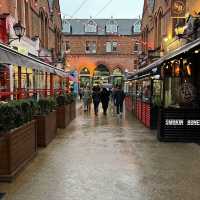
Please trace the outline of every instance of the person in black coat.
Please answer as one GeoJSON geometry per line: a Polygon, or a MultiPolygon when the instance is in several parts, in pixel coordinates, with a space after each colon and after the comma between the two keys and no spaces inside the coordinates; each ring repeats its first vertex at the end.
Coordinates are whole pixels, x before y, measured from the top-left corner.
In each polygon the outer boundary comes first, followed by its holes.
{"type": "Polygon", "coordinates": [[[92,96],[94,107],[95,114],[97,117],[98,113],[98,107],[101,100],[100,91],[100,87],[99,86],[95,86],[94,88],[93,86],[93,91],[92,96]]]}
{"type": "Polygon", "coordinates": [[[117,113],[118,115],[121,114],[122,116],[123,110],[123,104],[125,96],[125,94],[123,90],[122,90],[120,86],[118,86],[114,94],[114,101],[117,109],[117,113]]]}
{"type": "Polygon", "coordinates": [[[103,109],[104,116],[105,114],[106,116],[108,107],[109,101],[109,97],[110,95],[109,90],[108,92],[106,88],[103,88],[101,92],[101,101],[103,109]]]}

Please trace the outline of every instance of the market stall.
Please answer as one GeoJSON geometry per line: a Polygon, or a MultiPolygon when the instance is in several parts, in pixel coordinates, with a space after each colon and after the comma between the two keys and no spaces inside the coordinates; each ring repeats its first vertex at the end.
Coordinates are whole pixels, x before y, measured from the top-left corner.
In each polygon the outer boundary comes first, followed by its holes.
{"type": "Polygon", "coordinates": [[[132,106],[136,101],[135,111],[136,117],[148,127],[151,128],[157,128],[158,132],[157,136],[160,141],[183,141],[190,142],[188,141],[196,142],[200,141],[200,68],[199,70],[200,62],[200,38],[187,44],[165,56],[134,74],[128,80],[129,84],[135,82],[136,82],[136,98],[131,100],[133,101],[132,106]]]}

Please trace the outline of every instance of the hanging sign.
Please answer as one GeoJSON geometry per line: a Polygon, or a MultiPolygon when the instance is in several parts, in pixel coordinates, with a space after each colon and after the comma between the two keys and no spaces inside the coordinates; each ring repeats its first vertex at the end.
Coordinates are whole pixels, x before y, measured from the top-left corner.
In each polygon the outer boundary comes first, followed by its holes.
{"type": "Polygon", "coordinates": [[[171,16],[174,18],[180,18],[185,17],[186,11],[186,0],[172,0],[171,3],[171,16]]]}

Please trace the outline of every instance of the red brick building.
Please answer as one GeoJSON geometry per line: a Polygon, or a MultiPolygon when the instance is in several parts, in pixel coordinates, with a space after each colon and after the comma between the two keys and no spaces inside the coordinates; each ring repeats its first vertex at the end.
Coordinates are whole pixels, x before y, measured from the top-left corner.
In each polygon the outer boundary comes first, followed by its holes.
{"type": "Polygon", "coordinates": [[[46,61],[51,62],[55,58],[61,54],[61,42],[62,32],[61,34],[62,25],[60,9],[59,0],[1,0],[0,5],[0,41],[4,43],[8,43],[9,38],[8,37],[12,38],[16,37],[13,30],[13,26],[16,22],[20,21],[25,28],[25,34],[20,43],[17,41],[12,42],[10,46],[14,46],[20,51],[23,47],[24,53],[26,50],[26,54],[32,54],[35,56],[42,56],[46,61]]]}
{"type": "Polygon", "coordinates": [[[175,29],[178,24],[187,27],[187,20],[188,16],[193,16],[195,19],[200,11],[200,0],[157,0],[159,1],[153,0],[144,0],[143,14],[142,17],[141,28],[143,56],[141,54],[140,65],[141,68],[163,56],[180,47],[187,43],[187,40],[177,37],[175,29]]]}
{"type": "Polygon", "coordinates": [[[125,72],[132,72],[137,69],[138,63],[137,56],[140,49],[140,21],[137,19],[63,19],[63,32],[64,36],[65,52],[66,68],[72,70],[76,70],[79,74],[82,79],[86,79],[86,82],[93,80],[93,83],[98,83],[98,84],[111,82],[114,81],[113,77],[119,77],[114,79],[120,81],[120,77],[124,77],[123,76],[125,72]]]}

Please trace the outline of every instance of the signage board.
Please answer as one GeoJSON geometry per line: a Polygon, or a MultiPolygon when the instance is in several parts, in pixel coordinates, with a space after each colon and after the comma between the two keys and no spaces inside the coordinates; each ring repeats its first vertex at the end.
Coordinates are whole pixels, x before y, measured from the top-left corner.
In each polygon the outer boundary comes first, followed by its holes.
{"type": "Polygon", "coordinates": [[[181,108],[177,109],[171,108],[165,108],[160,110],[160,119],[158,133],[158,138],[163,141],[190,141],[195,142],[200,141],[200,111],[199,109],[191,108],[181,108]]]}
{"type": "Polygon", "coordinates": [[[186,0],[172,0],[171,3],[171,16],[174,18],[181,18],[185,17],[186,11],[186,0]]]}
{"type": "Polygon", "coordinates": [[[165,119],[165,126],[200,126],[200,119],[165,119]]]}

